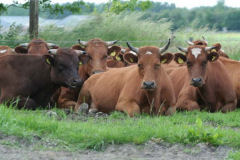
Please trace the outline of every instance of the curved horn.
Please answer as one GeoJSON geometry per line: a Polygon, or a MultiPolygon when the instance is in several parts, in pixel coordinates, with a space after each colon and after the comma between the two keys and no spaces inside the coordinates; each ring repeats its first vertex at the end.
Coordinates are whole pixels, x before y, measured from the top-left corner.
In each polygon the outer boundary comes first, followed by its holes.
{"type": "Polygon", "coordinates": [[[213,47],[206,47],[205,50],[206,52],[216,48],[216,46],[211,46],[213,47]]]}
{"type": "Polygon", "coordinates": [[[114,40],[116,41],[108,41],[106,42],[107,46],[110,46],[118,42],[118,40],[114,40]]]}
{"type": "Polygon", "coordinates": [[[121,48],[121,53],[125,53],[126,51],[126,49],[121,48]]]}
{"type": "Polygon", "coordinates": [[[164,47],[160,48],[159,47],[159,52],[160,54],[164,52],[168,49],[169,45],[170,45],[171,39],[169,37],[168,42],[164,47]]]}
{"type": "Polygon", "coordinates": [[[3,54],[7,52],[7,49],[3,50],[0,50],[0,54],[3,54]]]}
{"type": "Polygon", "coordinates": [[[79,44],[85,46],[86,46],[88,42],[84,41],[81,41],[79,38],[78,40],[79,44]]]}
{"type": "Polygon", "coordinates": [[[47,43],[48,46],[51,47],[58,46],[56,44],[52,43],[47,43]]]}
{"type": "Polygon", "coordinates": [[[127,44],[128,48],[137,54],[138,54],[139,50],[139,48],[136,48],[132,46],[131,45],[128,41],[127,44]]]}
{"type": "Polygon", "coordinates": [[[189,52],[188,51],[188,49],[187,48],[177,47],[179,50],[185,53],[189,52]]]}
{"type": "Polygon", "coordinates": [[[190,45],[194,45],[194,43],[189,40],[185,41],[190,45]]]}
{"type": "Polygon", "coordinates": [[[50,54],[56,54],[57,53],[57,49],[49,49],[48,52],[50,54]]]}
{"type": "Polygon", "coordinates": [[[208,43],[204,36],[202,36],[203,41],[207,44],[208,44],[208,43]]]}
{"type": "Polygon", "coordinates": [[[76,52],[77,56],[78,56],[86,54],[86,51],[78,50],[73,50],[76,52]]]}
{"type": "Polygon", "coordinates": [[[29,43],[22,43],[18,46],[24,47],[28,47],[29,43]]]}

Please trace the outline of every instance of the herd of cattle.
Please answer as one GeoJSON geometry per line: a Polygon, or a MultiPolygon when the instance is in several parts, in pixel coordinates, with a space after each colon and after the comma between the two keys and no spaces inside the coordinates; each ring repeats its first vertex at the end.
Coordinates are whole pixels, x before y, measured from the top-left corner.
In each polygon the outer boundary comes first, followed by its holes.
{"type": "Polygon", "coordinates": [[[240,62],[230,59],[222,49],[219,43],[209,47],[206,40],[188,41],[188,48],[178,47],[181,53],[165,53],[171,42],[170,38],[166,45],[161,48],[150,46],[146,46],[137,48],[127,43],[128,49],[114,44],[118,41],[105,42],[100,39],[96,38],[87,42],[79,40],[79,44],[74,45],[70,48],[59,48],[56,44],[48,43],[40,39],[34,39],[29,43],[21,44],[13,49],[7,46],[0,46],[0,91],[1,95],[0,99],[1,103],[8,103],[17,100],[17,104],[18,108],[34,109],[41,107],[52,106],[56,104],[58,108],[67,108],[78,112],[81,108],[81,103],[86,103],[90,106],[88,112],[95,113],[100,112],[109,113],[113,111],[121,111],[126,113],[130,116],[141,113],[145,113],[157,115],[170,115],[179,110],[206,110],[212,112],[220,111],[224,113],[235,109],[240,101],[240,62]]]}

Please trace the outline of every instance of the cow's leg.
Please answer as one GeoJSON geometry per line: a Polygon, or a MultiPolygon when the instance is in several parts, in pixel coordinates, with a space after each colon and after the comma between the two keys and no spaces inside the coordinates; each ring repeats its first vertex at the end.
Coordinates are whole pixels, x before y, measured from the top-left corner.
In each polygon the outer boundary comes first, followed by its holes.
{"type": "Polygon", "coordinates": [[[185,100],[178,101],[176,104],[176,107],[174,107],[180,110],[192,111],[195,110],[200,110],[200,107],[196,101],[189,100],[185,99],[185,100]]]}
{"type": "Polygon", "coordinates": [[[74,110],[76,112],[78,112],[80,108],[80,105],[83,103],[88,103],[86,104],[91,105],[91,109],[92,107],[91,96],[88,90],[84,87],[83,87],[79,94],[77,102],[75,105],[74,110]]]}
{"type": "Polygon", "coordinates": [[[117,111],[121,111],[126,113],[131,117],[132,117],[137,114],[140,114],[140,109],[139,105],[135,102],[127,102],[123,103],[119,103],[116,105],[116,109],[117,111]]]}
{"type": "Polygon", "coordinates": [[[224,105],[221,111],[224,113],[232,111],[236,109],[236,105],[237,101],[236,99],[235,101],[228,103],[224,105]]]}
{"type": "Polygon", "coordinates": [[[176,111],[176,106],[170,106],[165,113],[166,116],[173,115],[176,111]]]}
{"type": "Polygon", "coordinates": [[[79,90],[75,89],[72,89],[61,87],[60,96],[59,94],[58,101],[58,107],[61,108],[73,109],[75,107],[76,103],[76,102],[78,95],[79,90]]]}

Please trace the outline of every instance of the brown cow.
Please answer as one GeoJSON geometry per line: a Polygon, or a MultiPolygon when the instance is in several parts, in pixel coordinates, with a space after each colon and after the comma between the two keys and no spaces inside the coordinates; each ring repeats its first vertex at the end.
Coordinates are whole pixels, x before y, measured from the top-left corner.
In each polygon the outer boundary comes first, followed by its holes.
{"type": "Polygon", "coordinates": [[[89,111],[99,111],[107,113],[114,111],[114,110],[126,112],[130,117],[143,112],[152,113],[164,115],[168,115],[174,112],[175,95],[174,94],[173,87],[169,78],[164,69],[161,65],[161,63],[169,63],[173,58],[172,54],[166,54],[162,55],[163,52],[166,51],[170,43],[170,38],[168,42],[163,48],[153,47],[147,47],[135,48],[128,44],[129,48],[138,55],[130,54],[124,54],[125,58],[130,60],[129,58],[134,56],[138,60],[138,64],[132,65],[127,67],[112,69],[106,72],[99,74],[91,76],[84,84],[79,96],[77,104],[75,107],[76,112],[79,108],[81,103],[86,102],[90,105],[91,102],[91,107],[89,111]]]}
{"type": "Polygon", "coordinates": [[[0,57],[0,63],[1,73],[0,82],[1,96],[0,103],[14,99],[18,97],[20,98],[18,105],[19,108],[25,107],[23,108],[34,109],[40,106],[45,107],[48,103],[52,94],[61,86],[71,87],[72,88],[77,87],[82,85],[83,81],[79,78],[78,71],[79,57],[82,52],[71,50],[73,49],[58,49],[57,54],[55,55],[8,55],[0,57]]]}
{"type": "Polygon", "coordinates": [[[234,110],[236,107],[236,95],[234,91],[233,85],[230,78],[228,73],[223,64],[218,60],[219,54],[214,50],[216,46],[211,47],[207,47],[198,45],[194,45],[187,48],[183,48],[179,47],[179,49],[187,55],[179,54],[175,54],[175,61],[178,63],[182,63],[186,62],[188,66],[183,66],[177,69],[170,74],[172,80],[174,85],[175,93],[178,97],[177,98],[176,108],[183,110],[188,110],[201,109],[205,108],[212,112],[219,111],[226,112],[234,110]]]}
{"type": "Polygon", "coordinates": [[[34,39],[29,43],[25,43],[21,44],[15,48],[15,52],[17,53],[28,54],[48,54],[48,51],[51,47],[53,49],[57,49],[58,47],[58,46],[52,43],[47,43],[43,40],[41,39],[34,39]]]}
{"type": "MultiPolygon", "coordinates": [[[[82,77],[84,81],[90,77],[93,74],[106,71],[107,69],[107,62],[108,52],[109,48],[108,47],[116,43],[118,41],[113,41],[105,42],[100,39],[96,38],[87,42],[78,40],[80,41],[79,42],[84,48],[78,45],[75,45],[71,48],[75,49],[84,50],[86,54],[82,56],[82,58],[78,73],[79,73],[80,77],[82,77]]],[[[79,94],[80,88],[72,89],[61,87],[60,96],[59,94],[57,105],[60,108],[71,108],[75,106],[79,94]]]]}
{"type": "Polygon", "coordinates": [[[10,54],[14,54],[14,50],[11,48],[7,46],[0,46],[0,56],[10,54]]]}

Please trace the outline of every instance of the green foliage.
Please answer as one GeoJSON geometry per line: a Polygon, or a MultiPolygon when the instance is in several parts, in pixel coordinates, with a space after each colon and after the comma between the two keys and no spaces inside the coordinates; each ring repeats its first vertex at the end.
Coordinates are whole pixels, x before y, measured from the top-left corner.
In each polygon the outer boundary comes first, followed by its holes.
{"type": "Polygon", "coordinates": [[[5,12],[7,11],[7,7],[2,3],[0,3],[0,15],[5,12]]]}
{"type": "Polygon", "coordinates": [[[118,14],[126,10],[134,11],[135,10],[138,8],[142,10],[146,10],[146,9],[150,8],[152,3],[148,0],[147,1],[131,0],[127,1],[115,0],[110,0],[109,4],[107,4],[107,11],[108,11],[118,14]]]}
{"type": "Polygon", "coordinates": [[[213,145],[218,145],[222,143],[220,140],[221,140],[221,134],[220,136],[218,132],[217,134],[217,130],[214,134],[214,132],[210,132],[207,130],[205,128],[201,119],[197,117],[195,126],[192,126],[188,128],[187,133],[185,138],[184,138],[186,143],[193,142],[191,143],[196,143],[205,142],[209,143],[213,145]]]}
{"type": "Polygon", "coordinates": [[[239,160],[240,158],[240,151],[236,152],[230,152],[228,156],[227,160],[239,160]]]}

